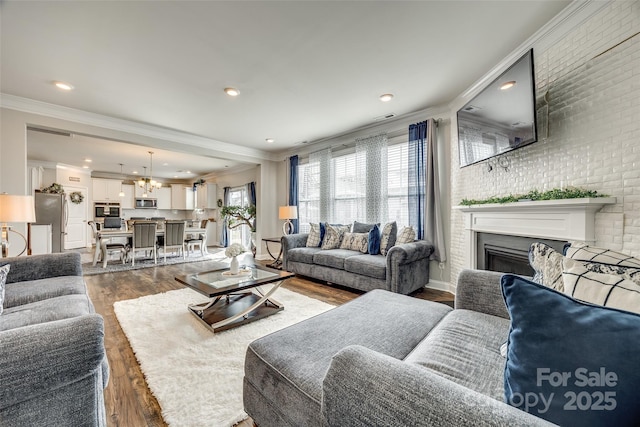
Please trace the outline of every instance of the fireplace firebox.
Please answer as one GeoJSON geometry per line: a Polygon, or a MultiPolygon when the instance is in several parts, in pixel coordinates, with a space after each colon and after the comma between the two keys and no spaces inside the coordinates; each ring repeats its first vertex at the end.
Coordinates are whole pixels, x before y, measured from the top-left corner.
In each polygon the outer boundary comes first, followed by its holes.
{"type": "Polygon", "coordinates": [[[543,242],[560,252],[562,251],[565,241],[554,240],[517,236],[495,234],[494,233],[477,233],[477,265],[479,269],[516,274],[527,276],[533,276],[534,272],[529,264],[528,253],[530,245],[535,242],[543,242]]]}

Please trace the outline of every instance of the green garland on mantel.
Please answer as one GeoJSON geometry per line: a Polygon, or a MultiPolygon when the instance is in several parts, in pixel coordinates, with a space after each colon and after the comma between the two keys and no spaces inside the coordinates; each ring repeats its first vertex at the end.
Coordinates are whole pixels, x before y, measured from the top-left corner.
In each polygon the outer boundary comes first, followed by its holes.
{"type": "Polygon", "coordinates": [[[486,199],[481,200],[469,199],[463,199],[459,204],[465,206],[488,204],[503,204],[524,201],[558,200],[563,199],[587,198],[610,197],[607,195],[599,194],[594,190],[587,190],[574,187],[562,188],[564,189],[556,188],[542,192],[536,189],[524,194],[503,196],[501,197],[496,196],[486,199]]]}

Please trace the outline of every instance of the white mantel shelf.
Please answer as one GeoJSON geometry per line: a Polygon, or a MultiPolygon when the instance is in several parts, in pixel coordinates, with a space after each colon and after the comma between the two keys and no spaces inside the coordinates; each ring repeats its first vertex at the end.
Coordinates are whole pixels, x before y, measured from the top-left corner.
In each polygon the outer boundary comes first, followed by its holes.
{"type": "Polygon", "coordinates": [[[581,198],[537,201],[525,201],[502,204],[484,204],[457,206],[453,208],[466,212],[499,212],[522,211],[540,211],[576,209],[580,209],[597,211],[607,204],[615,204],[618,200],[614,197],[603,197],[601,198],[581,198]]]}
{"type": "Polygon", "coordinates": [[[481,232],[517,236],[567,241],[583,241],[589,243],[595,243],[595,215],[604,205],[615,204],[618,200],[614,197],[606,198],[591,198],[569,199],[537,201],[526,201],[504,204],[487,204],[453,207],[465,214],[466,245],[468,249],[468,261],[467,265],[471,268],[475,268],[477,233],[481,232]]]}

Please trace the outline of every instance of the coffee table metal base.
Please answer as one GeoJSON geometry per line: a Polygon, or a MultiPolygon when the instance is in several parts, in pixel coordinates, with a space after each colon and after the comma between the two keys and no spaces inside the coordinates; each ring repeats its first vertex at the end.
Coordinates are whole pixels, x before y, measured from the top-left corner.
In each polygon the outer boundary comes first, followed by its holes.
{"type": "Polygon", "coordinates": [[[269,297],[272,295],[282,282],[276,282],[267,293],[263,293],[259,288],[255,288],[257,294],[251,291],[235,293],[218,296],[205,303],[188,305],[188,310],[214,332],[219,332],[249,323],[266,317],[276,313],[284,309],[284,306],[269,297]]]}

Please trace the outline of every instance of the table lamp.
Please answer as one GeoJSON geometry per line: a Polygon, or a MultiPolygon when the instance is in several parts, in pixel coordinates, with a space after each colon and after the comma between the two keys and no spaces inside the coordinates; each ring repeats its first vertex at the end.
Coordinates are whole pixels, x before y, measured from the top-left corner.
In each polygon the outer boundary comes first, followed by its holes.
{"type": "Polygon", "coordinates": [[[14,223],[18,222],[23,223],[34,222],[36,221],[34,200],[33,196],[23,195],[11,195],[4,193],[0,195],[0,212],[1,234],[2,256],[4,258],[8,257],[9,241],[9,231],[12,231],[22,237],[25,242],[25,248],[18,256],[22,255],[25,251],[27,247],[27,240],[24,235],[12,229],[7,223],[14,223]]]}
{"type": "Polygon", "coordinates": [[[286,235],[293,233],[293,224],[290,219],[297,219],[298,217],[297,210],[297,206],[279,206],[279,219],[286,220],[283,226],[283,233],[286,235]]]}

